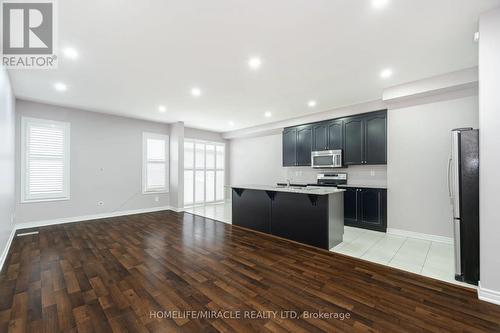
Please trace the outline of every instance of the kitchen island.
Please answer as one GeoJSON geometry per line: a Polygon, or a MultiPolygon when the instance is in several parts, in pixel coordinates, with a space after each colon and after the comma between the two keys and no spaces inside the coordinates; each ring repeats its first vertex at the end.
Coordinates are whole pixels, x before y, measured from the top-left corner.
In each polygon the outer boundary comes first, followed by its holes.
{"type": "Polygon", "coordinates": [[[342,242],[344,230],[344,211],[343,194],[345,190],[334,188],[307,187],[303,188],[257,185],[247,185],[243,186],[232,186],[232,224],[325,249],[330,249],[342,242]]]}

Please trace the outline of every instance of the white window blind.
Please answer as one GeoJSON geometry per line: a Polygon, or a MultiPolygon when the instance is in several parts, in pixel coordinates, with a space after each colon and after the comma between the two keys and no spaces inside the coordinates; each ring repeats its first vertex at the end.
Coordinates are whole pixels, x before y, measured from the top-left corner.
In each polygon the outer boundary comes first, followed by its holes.
{"type": "Polygon", "coordinates": [[[225,146],[223,143],[200,141],[201,140],[186,139],[184,143],[184,205],[190,205],[224,201],[225,169],[225,146]]]}
{"type": "Polygon", "coordinates": [[[150,133],[144,133],[143,138],[143,192],[164,192],[168,191],[168,136],[150,133]]]}
{"type": "Polygon", "coordinates": [[[69,150],[70,144],[69,139],[70,123],[23,117],[22,122],[22,162],[21,187],[22,185],[21,198],[22,202],[37,201],[60,200],[65,200],[69,199],[69,150]]]}

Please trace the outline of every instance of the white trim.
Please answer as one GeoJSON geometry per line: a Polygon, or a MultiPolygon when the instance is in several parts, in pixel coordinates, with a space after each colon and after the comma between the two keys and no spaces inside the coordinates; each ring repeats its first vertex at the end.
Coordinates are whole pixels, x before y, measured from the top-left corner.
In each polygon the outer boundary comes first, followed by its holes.
{"type": "Polygon", "coordinates": [[[0,272],[2,271],[4,264],[11,246],[11,244],[15,235],[17,229],[16,229],[14,225],[8,240],[3,250],[2,254],[0,258],[0,272]]]}
{"type": "Polygon", "coordinates": [[[130,215],[153,212],[168,210],[177,211],[169,206],[159,206],[161,207],[156,207],[140,209],[133,210],[119,211],[107,213],[89,215],[70,217],[48,220],[20,223],[15,225],[15,230],[30,228],[69,223],[79,222],[106,218],[123,216],[130,215]]]}
{"type": "Polygon", "coordinates": [[[434,235],[415,232],[398,229],[391,228],[387,228],[387,234],[388,234],[407,237],[421,239],[431,241],[444,243],[449,244],[453,244],[453,238],[449,237],[434,235]]]}
{"type": "Polygon", "coordinates": [[[27,117],[22,117],[21,122],[21,180],[20,203],[28,203],[52,201],[70,200],[70,160],[71,124],[68,122],[55,121],[46,119],[27,117]],[[34,195],[28,193],[27,178],[27,168],[28,154],[29,152],[27,148],[27,131],[28,127],[31,123],[39,125],[48,125],[57,127],[63,130],[64,149],[63,154],[63,193],[55,195],[40,194],[34,195]]]}
{"type": "Polygon", "coordinates": [[[481,282],[479,282],[479,285],[477,289],[478,297],[481,300],[495,304],[500,305],[500,291],[491,290],[491,289],[484,288],[481,286],[481,282]]]}

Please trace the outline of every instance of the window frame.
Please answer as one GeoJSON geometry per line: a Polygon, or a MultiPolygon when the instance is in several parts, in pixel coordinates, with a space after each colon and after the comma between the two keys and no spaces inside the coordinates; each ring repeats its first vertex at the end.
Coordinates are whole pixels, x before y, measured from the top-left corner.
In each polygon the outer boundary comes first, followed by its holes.
{"type": "Polygon", "coordinates": [[[142,190],[142,194],[154,194],[169,193],[170,180],[169,173],[169,136],[165,134],[161,134],[149,132],[143,132],[142,153],[142,185],[141,183],[142,190]],[[149,139],[163,140],[165,143],[165,158],[164,162],[165,166],[165,187],[158,189],[148,189],[147,184],[147,166],[149,162],[147,156],[147,140],[149,139]]]}
{"type": "Polygon", "coordinates": [[[21,117],[21,178],[20,203],[50,202],[51,201],[65,201],[70,200],[70,165],[71,127],[70,123],[39,118],[27,117],[21,117]],[[63,163],[63,192],[60,194],[38,194],[34,195],[29,193],[29,189],[28,174],[29,170],[28,165],[29,158],[28,139],[28,130],[31,124],[43,126],[57,127],[63,129],[63,138],[64,142],[63,147],[63,155],[62,159],[63,163]]]}
{"type": "Polygon", "coordinates": [[[184,143],[188,142],[193,144],[193,167],[187,167],[183,164],[183,178],[186,171],[193,173],[193,195],[192,202],[188,203],[185,202],[185,195],[183,199],[183,204],[186,206],[192,206],[221,203],[225,201],[224,189],[223,190],[223,197],[219,201],[217,198],[217,171],[224,171],[223,186],[225,189],[226,181],[226,143],[222,142],[201,140],[199,139],[185,138],[184,143]],[[196,202],[196,171],[202,171],[204,175],[204,197],[202,202],[196,202]],[[214,200],[212,201],[207,201],[207,176],[206,178],[207,171],[214,171],[214,194],[213,192],[214,200]],[[196,164],[196,144],[203,144],[204,160],[203,168],[197,167],[196,164]],[[211,168],[207,168],[207,145],[214,145],[214,166],[211,168]],[[224,153],[223,164],[221,168],[217,163],[217,147],[222,147],[224,153]]]}

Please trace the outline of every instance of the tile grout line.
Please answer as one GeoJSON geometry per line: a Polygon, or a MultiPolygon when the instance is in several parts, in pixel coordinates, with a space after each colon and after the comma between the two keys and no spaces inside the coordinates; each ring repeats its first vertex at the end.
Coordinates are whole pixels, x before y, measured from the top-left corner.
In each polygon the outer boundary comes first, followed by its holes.
{"type": "Polygon", "coordinates": [[[405,237],[404,240],[400,246],[395,252],[394,254],[389,261],[388,264],[390,264],[393,259],[394,259],[397,254],[401,249],[406,242],[407,242],[408,238],[409,237],[405,237]]]}
{"type": "Polygon", "coordinates": [[[425,260],[424,258],[424,262],[420,271],[420,274],[422,274],[423,269],[425,265],[427,262],[428,257],[430,252],[431,246],[432,248],[433,241],[431,241],[427,252],[426,255],[425,260]]]}
{"type": "Polygon", "coordinates": [[[358,257],[361,258],[371,249],[377,244],[383,240],[386,236],[382,235],[379,240],[378,240],[374,243],[367,249],[358,257]]]}

